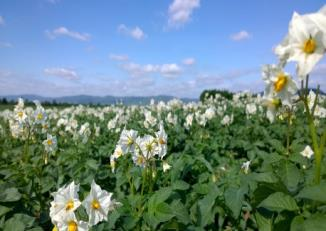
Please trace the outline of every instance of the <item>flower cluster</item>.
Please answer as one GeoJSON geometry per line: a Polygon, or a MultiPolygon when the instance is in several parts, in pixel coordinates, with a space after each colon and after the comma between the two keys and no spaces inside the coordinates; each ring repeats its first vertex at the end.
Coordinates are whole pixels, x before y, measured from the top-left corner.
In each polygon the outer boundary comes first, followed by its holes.
{"type": "Polygon", "coordinates": [[[55,226],[54,230],[63,231],[67,231],[78,230],[82,231],[87,230],[91,227],[97,224],[103,220],[107,220],[108,212],[113,210],[119,203],[112,199],[112,193],[107,192],[106,190],[102,190],[100,186],[96,184],[94,180],[91,185],[91,189],[89,194],[82,203],[78,198],[79,185],[75,185],[74,181],[68,185],[61,188],[56,192],[52,193],[54,199],[51,203],[50,213],[51,221],[55,226]],[[75,212],[81,204],[84,207],[87,213],[89,218],[88,222],[83,221],[77,219],[75,212]]]}
{"type": "Polygon", "coordinates": [[[299,81],[302,81],[302,85],[315,66],[321,59],[325,53],[326,47],[326,5],[320,11],[311,14],[301,15],[295,12],[292,17],[289,27],[289,32],[281,43],[275,48],[275,52],[279,59],[279,64],[275,65],[265,65],[262,70],[263,74],[263,79],[266,84],[264,95],[264,105],[267,106],[267,116],[272,123],[278,108],[282,105],[290,107],[293,105],[293,99],[298,90],[298,85],[289,73],[285,72],[283,69],[288,62],[292,61],[296,62],[296,72],[299,81]]]}
{"type": "Polygon", "coordinates": [[[121,134],[119,140],[117,144],[114,152],[110,158],[110,163],[113,173],[115,170],[116,164],[116,160],[120,157],[127,153],[131,153],[133,162],[137,166],[144,167],[155,158],[155,156],[159,157],[162,160],[167,153],[167,135],[164,129],[163,123],[161,120],[159,127],[159,131],[156,132],[154,136],[148,134],[142,137],[138,136],[138,132],[134,130],[130,130],[124,129],[121,134]]]}
{"type": "Polygon", "coordinates": [[[39,101],[33,101],[36,107],[34,111],[31,107],[25,108],[24,101],[23,99],[19,98],[16,107],[15,105],[13,116],[9,120],[9,122],[11,133],[14,138],[18,138],[27,141],[31,140],[34,135],[39,134],[47,134],[47,138],[43,142],[44,148],[47,153],[54,153],[57,147],[57,142],[56,137],[49,134],[49,127],[48,116],[45,110],[42,106],[39,101]]]}

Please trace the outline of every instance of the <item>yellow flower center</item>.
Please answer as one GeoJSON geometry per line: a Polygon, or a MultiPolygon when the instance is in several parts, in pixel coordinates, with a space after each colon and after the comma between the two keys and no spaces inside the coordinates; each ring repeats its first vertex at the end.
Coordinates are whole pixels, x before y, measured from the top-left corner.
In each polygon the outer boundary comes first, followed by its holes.
{"type": "Polygon", "coordinates": [[[24,113],[21,111],[17,113],[20,118],[22,118],[24,113]]]}
{"type": "Polygon", "coordinates": [[[76,222],[72,220],[73,221],[69,221],[68,224],[68,231],[78,231],[78,226],[76,222]]]}
{"type": "Polygon", "coordinates": [[[139,156],[137,160],[137,162],[140,166],[141,165],[145,162],[145,160],[143,156],[139,156]]]}
{"type": "Polygon", "coordinates": [[[166,144],[165,140],[162,138],[160,138],[159,141],[160,144],[162,145],[166,144]]]}
{"type": "Polygon", "coordinates": [[[96,210],[100,208],[100,204],[95,198],[92,202],[91,207],[92,205],[92,208],[96,210]]]}
{"type": "Polygon", "coordinates": [[[69,200],[66,205],[66,210],[68,211],[74,208],[74,202],[71,200],[69,200]]]}
{"type": "Polygon", "coordinates": [[[152,143],[148,143],[150,144],[146,144],[146,149],[149,153],[150,152],[153,150],[153,146],[152,143]]]}
{"type": "Polygon", "coordinates": [[[38,120],[42,120],[43,118],[43,114],[42,113],[38,113],[37,118],[38,120]]]}
{"type": "Polygon", "coordinates": [[[283,90],[283,89],[286,85],[288,81],[288,77],[283,73],[280,73],[277,78],[276,82],[274,84],[274,89],[277,93],[283,90]]]}
{"type": "Polygon", "coordinates": [[[120,149],[116,151],[117,157],[123,156],[122,155],[123,153],[121,149],[120,149]]]}
{"type": "Polygon", "coordinates": [[[47,143],[50,147],[53,143],[51,139],[50,138],[48,141],[47,139],[47,143]]]}
{"type": "Polygon", "coordinates": [[[281,102],[280,99],[278,99],[274,98],[271,103],[272,103],[272,105],[276,107],[280,106],[281,102]]]}
{"type": "Polygon", "coordinates": [[[58,231],[58,229],[55,225],[52,230],[53,231],[58,231]]]}
{"type": "Polygon", "coordinates": [[[130,137],[128,137],[128,146],[131,146],[134,142],[132,138],[130,137]]]}
{"type": "Polygon", "coordinates": [[[306,54],[310,54],[314,53],[314,52],[316,49],[316,43],[314,39],[310,38],[309,39],[305,41],[302,50],[303,48],[303,50],[306,54]]]}

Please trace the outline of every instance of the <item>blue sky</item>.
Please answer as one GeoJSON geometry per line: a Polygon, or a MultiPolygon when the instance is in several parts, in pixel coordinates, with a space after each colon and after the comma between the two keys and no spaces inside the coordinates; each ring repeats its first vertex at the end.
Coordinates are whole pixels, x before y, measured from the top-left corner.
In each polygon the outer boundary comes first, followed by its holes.
{"type": "MultiPolygon", "coordinates": [[[[273,1],[259,0],[244,1],[224,0],[118,0],[114,1],[96,0],[0,0],[0,95],[25,94],[37,94],[45,96],[57,96],[83,94],[96,95],[157,95],[162,94],[183,97],[198,97],[202,90],[216,88],[228,89],[233,91],[246,90],[260,91],[264,89],[260,71],[262,65],[276,63],[277,59],[272,51],[274,46],[281,42],[288,29],[288,24],[294,11],[302,14],[316,11],[323,6],[324,1],[282,0],[273,1]]],[[[323,59],[318,67],[313,81],[319,82],[325,90],[326,65],[323,59]]]]}

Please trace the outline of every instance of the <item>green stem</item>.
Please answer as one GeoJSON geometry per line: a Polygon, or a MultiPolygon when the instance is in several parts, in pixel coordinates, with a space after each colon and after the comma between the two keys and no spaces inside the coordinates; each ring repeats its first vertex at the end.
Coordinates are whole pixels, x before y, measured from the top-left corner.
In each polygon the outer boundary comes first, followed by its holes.
{"type": "Polygon", "coordinates": [[[309,128],[310,134],[312,141],[313,148],[315,155],[315,178],[315,183],[318,184],[320,183],[321,163],[322,157],[320,151],[318,143],[317,133],[313,118],[311,114],[310,113],[309,107],[306,99],[304,102],[304,103],[306,111],[306,116],[307,114],[309,128]]]}
{"type": "Polygon", "coordinates": [[[288,124],[287,135],[287,141],[286,150],[286,154],[289,155],[290,153],[290,141],[291,125],[291,118],[292,114],[290,108],[288,111],[287,126],[288,124]]]}
{"type": "Polygon", "coordinates": [[[27,129],[28,127],[28,135],[26,141],[25,140],[24,151],[23,158],[26,163],[28,162],[29,156],[29,148],[30,132],[30,128],[28,125],[27,129]]]}

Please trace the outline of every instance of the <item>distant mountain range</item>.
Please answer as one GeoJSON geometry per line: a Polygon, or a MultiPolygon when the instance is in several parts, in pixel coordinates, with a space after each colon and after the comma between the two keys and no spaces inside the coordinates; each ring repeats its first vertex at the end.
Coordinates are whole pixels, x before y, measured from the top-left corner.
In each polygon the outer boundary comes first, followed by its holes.
{"type": "MultiPolygon", "coordinates": [[[[152,98],[155,102],[162,101],[166,102],[177,97],[175,97],[162,95],[158,96],[150,96],[146,97],[130,96],[119,97],[115,96],[100,96],[78,95],[74,96],[52,97],[45,97],[37,95],[31,95],[25,94],[27,95],[20,95],[0,96],[0,99],[5,98],[9,101],[17,101],[18,98],[22,98],[29,101],[38,100],[41,102],[50,102],[74,104],[97,104],[106,105],[113,104],[122,103],[126,105],[135,105],[133,104],[140,105],[149,104],[152,98]]],[[[193,101],[198,101],[198,99],[184,98],[178,98],[186,103],[193,101]]]]}

